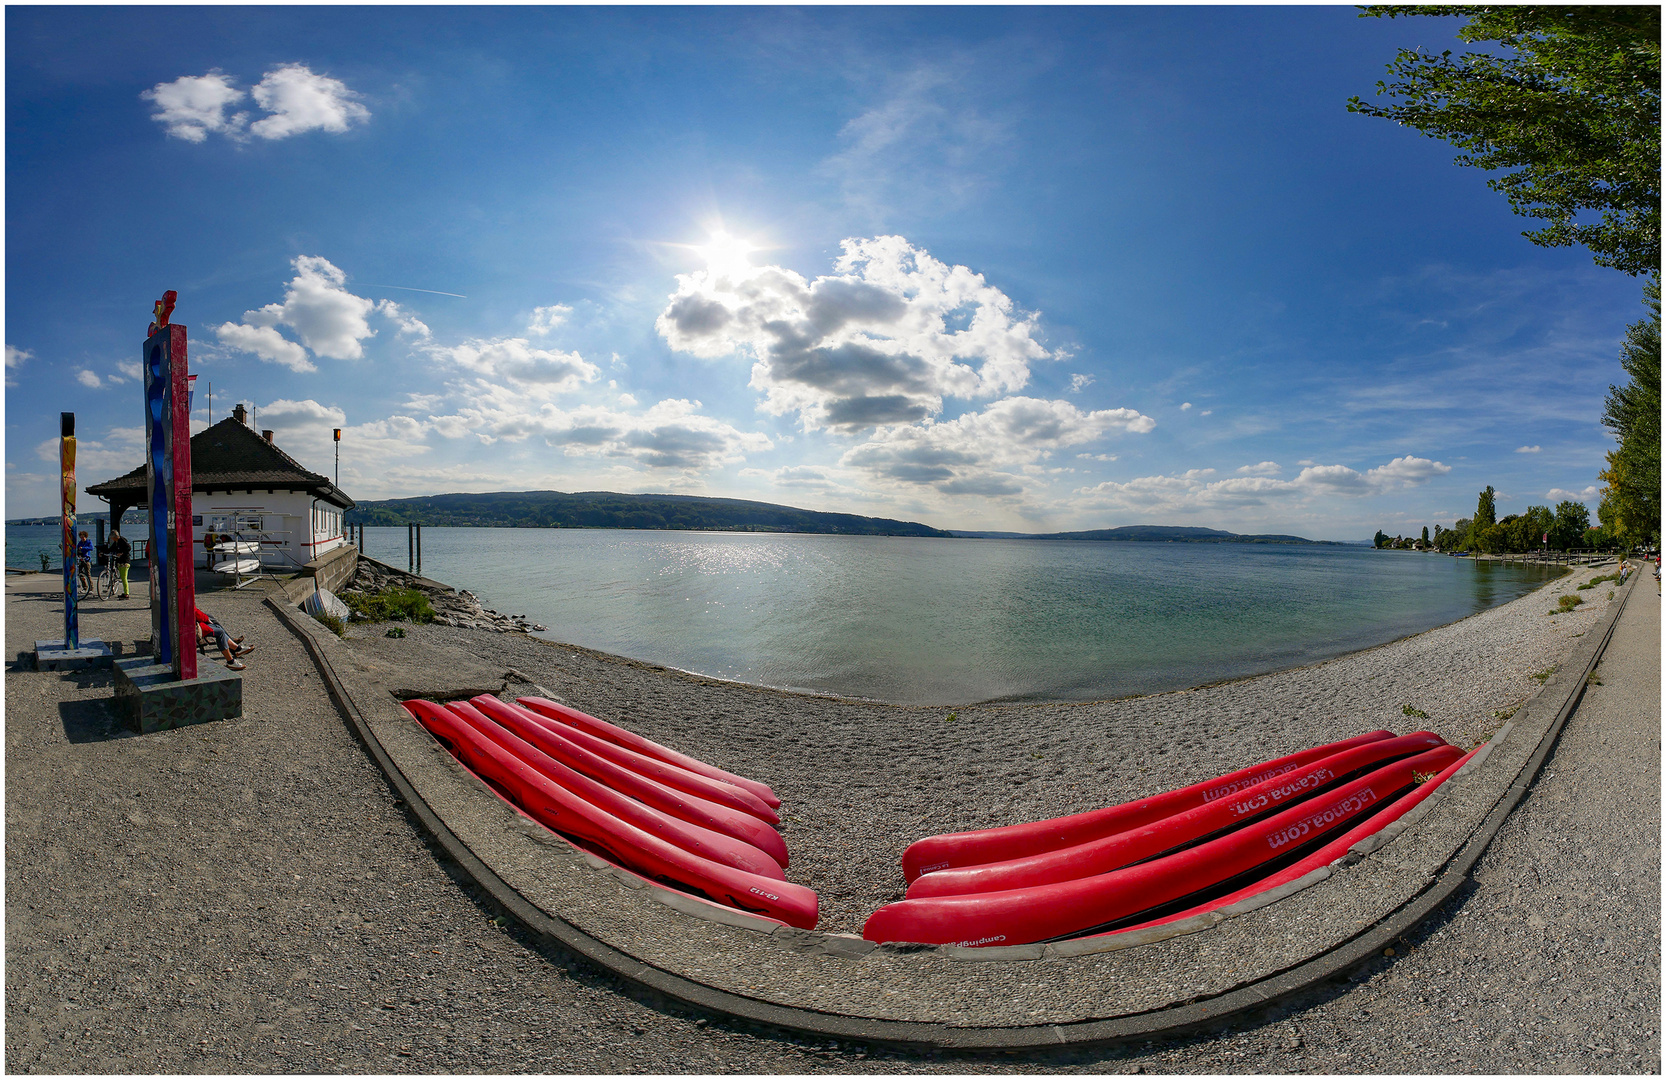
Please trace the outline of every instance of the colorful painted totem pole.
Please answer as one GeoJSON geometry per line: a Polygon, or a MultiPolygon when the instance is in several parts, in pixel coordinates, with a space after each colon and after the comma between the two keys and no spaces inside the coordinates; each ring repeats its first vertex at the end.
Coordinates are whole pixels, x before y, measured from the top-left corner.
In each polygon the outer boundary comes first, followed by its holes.
{"type": "Polygon", "coordinates": [[[172,668],[177,680],[197,678],[195,638],[195,582],[191,552],[192,468],[190,446],[186,326],[169,323],[178,293],[169,289],[156,304],[150,332],[144,345],[144,384],[146,405],[147,487],[149,514],[149,574],[151,590],[152,663],[172,668]]]}
{"type": "Polygon", "coordinates": [[[64,581],[64,648],[72,651],[80,649],[78,614],[79,599],[78,592],[76,517],[76,445],[74,412],[62,412],[61,417],[60,447],[62,540],[61,544],[64,581]]]}

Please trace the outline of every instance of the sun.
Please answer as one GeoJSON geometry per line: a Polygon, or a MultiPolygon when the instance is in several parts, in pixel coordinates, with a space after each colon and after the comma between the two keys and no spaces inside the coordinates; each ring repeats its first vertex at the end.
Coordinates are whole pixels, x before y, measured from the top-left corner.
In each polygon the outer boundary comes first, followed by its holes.
{"type": "Polygon", "coordinates": [[[749,259],[750,254],[759,249],[749,241],[732,236],[722,229],[713,233],[706,244],[695,246],[694,250],[706,261],[708,270],[715,276],[743,276],[753,269],[749,259]]]}

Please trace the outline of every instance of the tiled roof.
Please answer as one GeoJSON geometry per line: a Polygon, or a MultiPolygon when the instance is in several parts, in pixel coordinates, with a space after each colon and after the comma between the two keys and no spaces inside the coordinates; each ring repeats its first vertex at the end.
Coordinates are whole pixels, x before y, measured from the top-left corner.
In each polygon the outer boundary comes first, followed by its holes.
{"type": "MultiPolygon", "coordinates": [[[[356,504],[324,476],[305,469],[290,456],[235,418],[227,418],[190,438],[193,492],[252,489],[304,490],[349,510],[356,504]]],[[[143,465],[123,476],[85,488],[88,493],[101,498],[138,496],[141,504],[146,490],[146,471],[143,465]]]]}

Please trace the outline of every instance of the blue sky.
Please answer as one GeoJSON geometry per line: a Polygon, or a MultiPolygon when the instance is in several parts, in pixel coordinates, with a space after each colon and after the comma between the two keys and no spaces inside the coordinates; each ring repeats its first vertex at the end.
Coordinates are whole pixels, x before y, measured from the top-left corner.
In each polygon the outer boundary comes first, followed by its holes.
{"type": "Polygon", "coordinates": [[[716,494],[973,528],[1048,531],[1158,522],[1358,540],[1467,517],[1482,486],[1498,488],[1500,515],[1571,496],[1595,508],[1595,477],[1612,442],[1598,421],[1626,325],[1642,316],[1640,281],[1594,265],[1584,249],[1537,249],[1518,235],[1527,225],[1442,143],[1344,109],[1350,94],[1369,95],[1397,47],[1457,48],[1454,19],[1360,20],[1354,8],[155,8],[7,8],[6,517],[53,513],[58,411],[77,413],[83,487],[139,465],[143,412],[136,367],[152,301],[175,288],[198,382],[197,426],[247,401],[285,449],[319,472],[333,469],[330,428],[343,427],[341,486],[356,498],[539,488],[716,494]]]}

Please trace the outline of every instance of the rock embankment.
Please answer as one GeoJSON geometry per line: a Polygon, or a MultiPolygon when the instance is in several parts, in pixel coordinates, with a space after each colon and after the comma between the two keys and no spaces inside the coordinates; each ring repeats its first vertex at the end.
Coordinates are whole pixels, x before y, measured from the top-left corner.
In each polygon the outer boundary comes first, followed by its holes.
{"type": "Polygon", "coordinates": [[[434,623],[464,629],[486,630],[499,633],[545,631],[545,626],[527,620],[524,615],[499,613],[492,609],[484,608],[474,594],[466,590],[457,590],[425,578],[361,558],[353,578],[339,591],[343,595],[373,595],[389,588],[411,588],[423,593],[436,611],[434,623]]]}

